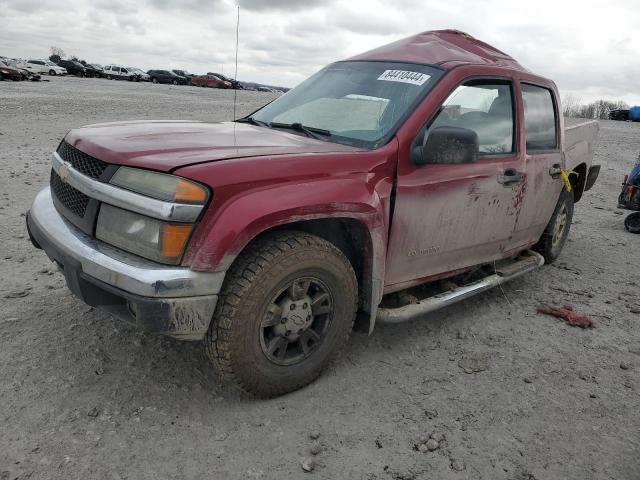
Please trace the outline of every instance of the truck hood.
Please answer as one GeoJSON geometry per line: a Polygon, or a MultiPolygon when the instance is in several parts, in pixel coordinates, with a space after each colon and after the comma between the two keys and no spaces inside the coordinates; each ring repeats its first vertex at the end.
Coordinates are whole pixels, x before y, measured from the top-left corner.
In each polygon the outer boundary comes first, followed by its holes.
{"type": "Polygon", "coordinates": [[[67,134],[65,140],[78,149],[104,162],[146,168],[168,172],[187,165],[243,157],[339,152],[351,152],[359,150],[357,148],[319,140],[281,130],[273,129],[235,122],[213,123],[186,121],[131,121],[96,124],[74,129],[67,134]]]}

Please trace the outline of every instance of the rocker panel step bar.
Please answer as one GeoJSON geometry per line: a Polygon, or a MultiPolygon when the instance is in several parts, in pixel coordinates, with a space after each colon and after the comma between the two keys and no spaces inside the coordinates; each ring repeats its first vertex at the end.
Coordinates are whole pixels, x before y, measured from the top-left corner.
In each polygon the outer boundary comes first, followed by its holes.
{"type": "Polygon", "coordinates": [[[383,324],[394,324],[412,320],[427,313],[437,310],[465,299],[523,275],[544,265],[544,257],[536,252],[529,250],[520,258],[512,263],[497,269],[495,274],[490,275],[478,281],[421,300],[417,303],[407,305],[397,308],[378,308],[375,322],[383,324]]]}

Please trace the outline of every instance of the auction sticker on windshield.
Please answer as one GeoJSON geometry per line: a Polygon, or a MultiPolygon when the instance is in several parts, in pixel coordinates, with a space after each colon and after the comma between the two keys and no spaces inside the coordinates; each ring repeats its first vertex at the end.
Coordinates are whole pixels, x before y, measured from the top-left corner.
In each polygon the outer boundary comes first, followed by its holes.
{"type": "Polygon", "coordinates": [[[407,83],[415,85],[423,85],[430,77],[430,75],[418,72],[407,71],[401,70],[386,70],[379,76],[377,80],[398,82],[407,83]]]}

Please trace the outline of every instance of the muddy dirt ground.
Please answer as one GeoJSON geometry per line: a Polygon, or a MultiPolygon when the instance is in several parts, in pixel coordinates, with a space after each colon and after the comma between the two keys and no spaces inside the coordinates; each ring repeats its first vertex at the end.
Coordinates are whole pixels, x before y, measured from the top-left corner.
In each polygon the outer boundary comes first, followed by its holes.
{"type": "MultiPolygon", "coordinates": [[[[298,392],[271,401],[255,401],[218,384],[200,345],[142,334],[74,298],[45,254],[32,248],[25,231],[24,214],[37,191],[48,183],[51,153],[64,134],[74,126],[121,119],[170,118],[216,121],[231,119],[233,92],[90,79],[54,78],[48,83],[0,82],[0,468],[0,479],[150,479],[179,478],[236,479],[310,478],[343,479],[640,479],[640,236],[625,232],[622,212],[615,208],[621,181],[640,149],[640,124],[602,121],[596,162],[603,165],[596,187],[577,205],[569,242],[559,261],[510,284],[406,325],[377,328],[371,336],[356,331],[343,357],[314,384],[298,392]],[[535,312],[539,304],[570,305],[594,318],[596,329],[581,330],[535,312]],[[413,449],[432,434],[440,441],[434,451],[413,449]],[[305,474],[300,464],[313,456],[315,471],[305,474]],[[469,364],[481,371],[464,373],[469,364]]],[[[259,92],[238,92],[238,112],[246,114],[273,97],[259,92]]]]}

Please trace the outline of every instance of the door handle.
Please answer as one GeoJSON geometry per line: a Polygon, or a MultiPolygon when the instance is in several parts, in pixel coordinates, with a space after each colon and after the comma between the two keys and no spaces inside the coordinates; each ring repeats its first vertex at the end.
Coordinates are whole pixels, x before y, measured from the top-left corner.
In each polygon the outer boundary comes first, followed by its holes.
{"type": "Polygon", "coordinates": [[[514,169],[506,169],[503,175],[498,175],[497,179],[498,183],[499,183],[505,186],[510,186],[522,182],[524,178],[524,174],[514,169]]]}

